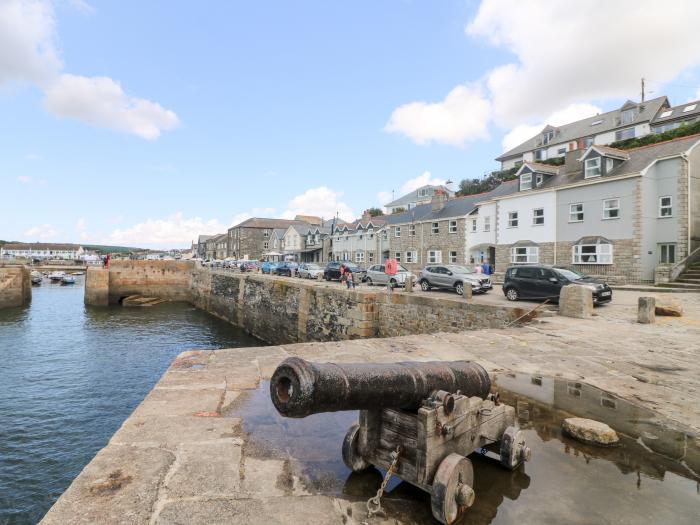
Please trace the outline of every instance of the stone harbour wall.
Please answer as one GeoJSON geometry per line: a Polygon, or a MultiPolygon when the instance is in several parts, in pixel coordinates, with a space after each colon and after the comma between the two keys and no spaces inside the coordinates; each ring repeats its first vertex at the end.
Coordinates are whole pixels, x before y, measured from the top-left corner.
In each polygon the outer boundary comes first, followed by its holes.
{"type": "Polygon", "coordinates": [[[0,309],[5,308],[21,306],[28,304],[31,300],[31,272],[26,266],[16,265],[9,265],[5,266],[0,266],[0,309]]]}
{"type": "Polygon", "coordinates": [[[101,304],[98,299],[104,296],[104,276],[97,278],[99,271],[108,272],[108,290],[106,294],[111,305],[128,295],[144,295],[189,302],[199,308],[244,329],[251,334],[271,344],[335,341],[354,339],[457,331],[501,327],[525,314],[526,310],[516,307],[470,303],[460,296],[441,294],[412,294],[397,291],[389,295],[384,289],[365,287],[349,290],[337,283],[318,282],[256,274],[245,274],[202,268],[190,262],[164,261],[119,261],[110,265],[109,270],[98,270],[86,280],[86,304],[101,304]]]}

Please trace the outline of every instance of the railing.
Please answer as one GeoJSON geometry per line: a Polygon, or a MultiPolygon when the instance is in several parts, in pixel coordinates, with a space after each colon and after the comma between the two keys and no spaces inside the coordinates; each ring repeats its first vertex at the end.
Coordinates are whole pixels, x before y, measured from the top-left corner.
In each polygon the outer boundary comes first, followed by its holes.
{"type": "Polygon", "coordinates": [[[674,265],[671,269],[669,274],[669,278],[670,282],[675,281],[686,269],[689,265],[699,260],[700,260],[700,246],[694,250],[685,258],[674,265]]]}

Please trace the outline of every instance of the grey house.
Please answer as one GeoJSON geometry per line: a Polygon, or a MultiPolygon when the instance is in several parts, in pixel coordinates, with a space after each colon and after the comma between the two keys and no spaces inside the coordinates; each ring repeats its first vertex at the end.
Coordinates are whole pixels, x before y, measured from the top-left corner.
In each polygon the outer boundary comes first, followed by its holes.
{"type": "Polygon", "coordinates": [[[398,213],[412,209],[419,205],[429,203],[435,194],[436,190],[446,195],[451,198],[455,193],[446,186],[438,185],[425,185],[385,205],[385,208],[388,214],[398,213]]]}

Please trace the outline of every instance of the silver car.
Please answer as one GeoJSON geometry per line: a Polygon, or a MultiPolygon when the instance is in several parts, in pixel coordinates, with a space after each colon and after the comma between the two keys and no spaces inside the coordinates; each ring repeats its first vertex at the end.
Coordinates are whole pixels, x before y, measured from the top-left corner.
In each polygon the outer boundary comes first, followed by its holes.
{"type": "Polygon", "coordinates": [[[390,284],[394,287],[404,286],[408,276],[415,278],[406,268],[400,265],[397,266],[397,272],[394,276],[389,276],[385,273],[385,269],[384,265],[379,264],[370,267],[367,272],[365,283],[369,285],[381,285],[386,286],[390,284]]]}
{"type": "Polygon", "coordinates": [[[461,296],[464,292],[464,286],[468,283],[472,289],[472,293],[484,293],[492,288],[492,283],[488,275],[477,273],[466,267],[455,265],[428,265],[421,271],[419,283],[423,291],[427,291],[433,288],[439,288],[452,289],[461,296]]]}
{"type": "Polygon", "coordinates": [[[313,279],[320,279],[323,275],[324,269],[318,265],[313,263],[303,263],[298,267],[297,275],[302,278],[313,279]]]}

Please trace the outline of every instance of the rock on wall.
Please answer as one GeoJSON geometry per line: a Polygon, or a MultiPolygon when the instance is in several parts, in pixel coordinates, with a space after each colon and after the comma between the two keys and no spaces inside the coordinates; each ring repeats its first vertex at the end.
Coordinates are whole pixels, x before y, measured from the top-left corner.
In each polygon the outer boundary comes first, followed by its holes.
{"type": "Polygon", "coordinates": [[[31,301],[31,272],[27,267],[16,265],[10,265],[6,266],[0,266],[0,308],[23,306],[31,301]]]}
{"type": "Polygon", "coordinates": [[[109,263],[109,304],[115,304],[125,297],[137,294],[156,297],[168,300],[183,301],[192,301],[192,280],[195,263],[191,261],[178,261],[116,260],[109,263]]]}

